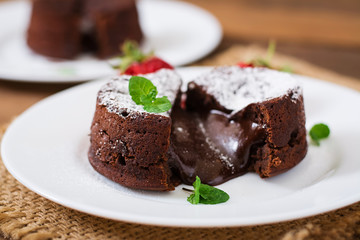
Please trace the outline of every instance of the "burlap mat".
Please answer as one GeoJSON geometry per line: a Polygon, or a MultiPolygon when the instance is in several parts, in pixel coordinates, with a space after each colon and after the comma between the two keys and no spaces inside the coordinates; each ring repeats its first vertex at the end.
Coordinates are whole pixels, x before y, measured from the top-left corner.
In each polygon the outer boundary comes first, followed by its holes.
{"type": "MultiPolygon", "coordinates": [[[[20,184],[8,173],[0,158],[0,233],[7,238],[28,240],[33,239],[214,239],[218,240],[225,239],[280,239],[284,240],[317,239],[360,239],[360,202],[339,210],[304,219],[274,224],[247,227],[225,228],[177,228],[149,226],[115,221],[92,216],[63,207],[44,198],[32,192],[20,184]]],[[[304,62],[284,56],[276,55],[274,59],[274,63],[290,64],[297,72],[337,82],[360,90],[359,84],[355,79],[347,78],[313,66],[304,62]]],[[[265,50],[255,46],[245,47],[239,46],[230,49],[224,53],[200,64],[213,64],[217,65],[230,64],[264,54],[265,50]]],[[[0,138],[6,127],[2,126],[0,130],[0,138]]]]}

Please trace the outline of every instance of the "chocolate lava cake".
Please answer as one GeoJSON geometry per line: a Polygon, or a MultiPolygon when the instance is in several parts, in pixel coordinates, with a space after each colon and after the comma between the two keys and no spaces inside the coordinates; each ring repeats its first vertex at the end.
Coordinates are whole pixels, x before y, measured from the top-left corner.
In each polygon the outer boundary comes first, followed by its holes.
{"type": "Polygon", "coordinates": [[[155,73],[143,75],[157,85],[160,96],[167,96],[174,106],[169,112],[161,114],[148,113],[132,101],[127,89],[129,76],[116,77],[100,89],[98,95],[95,113],[91,128],[91,145],[89,151],[89,160],[93,167],[100,173],[114,181],[131,188],[166,191],[171,190],[180,183],[191,184],[198,175],[202,182],[212,185],[217,185],[248,172],[256,172],[263,178],[275,176],[292,168],[305,157],[307,149],[304,108],[302,90],[297,81],[289,74],[263,68],[241,68],[237,66],[218,67],[188,83],[188,90],[184,93],[180,92],[181,79],[173,70],[163,69],[155,73]]]}
{"type": "Polygon", "coordinates": [[[142,38],[142,32],[139,24],[137,8],[134,0],[33,0],[32,12],[27,34],[27,45],[34,51],[38,53],[49,57],[70,59],[75,57],[82,52],[90,51],[95,52],[99,58],[104,58],[113,56],[119,53],[121,44],[126,40],[134,40],[139,42],[142,38]]]}
{"type": "MultiPolygon", "coordinates": [[[[140,189],[157,190],[161,191],[174,189],[174,181],[171,177],[172,175],[168,165],[168,159],[167,155],[170,144],[171,124],[170,116],[168,112],[158,114],[145,112],[142,106],[136,105],[130,97],[128,87],[130,75],[121,75],[112,79],[112,80],[102,87],[98,94],[95,113],[91,128],[89,158],[90,162],[95,170],[114,181],[126,186],[140,189]]],[[[167,96],[173,105],[182,83],[180,77],[174,70],[162,69],[156,72],[144,75],[147,78],[157,87],[158,97],[167,96]]]]}

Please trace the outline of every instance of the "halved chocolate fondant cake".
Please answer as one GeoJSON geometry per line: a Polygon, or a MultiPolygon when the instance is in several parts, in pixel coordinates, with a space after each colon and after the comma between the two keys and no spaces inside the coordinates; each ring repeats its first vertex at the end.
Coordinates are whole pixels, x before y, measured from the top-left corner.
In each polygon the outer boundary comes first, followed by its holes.
{"type": "Polygon", "coordinates": [[[99,91],[94,118],[91,129],[91,146],[89,152],[90,162],[97,171],[116,182],[129,187],[152,190],[173,190],[175,186],[181,182],[191,184],[198,175],[202,182],[212,185],[216,185],[248,172],[256,172],[263,178],[274,176],[291,168],[297,164],[305,157],[307,150],[304,107],[302,91],[297,82],[291,75],[263,68],[242,68],[235,66],[215,68],[209,73],[203,75],[188,84],[188,89],[181,98],[180,89],[181,79],[173,70],[163,69],[151,74],[143,75],[156,85],[160,96],[166,95],[173,104],[171,112],[160,114],[148,113],[132,101],[127,89],[129,76],[121,76],[113,79],[99,91]]]}
{"type": "MultiPolygon", "coordinates": [[[[167,155],[170,144],[171,124],[170,114],[166,112],[159,114],[145,112],[142,106],[136,105],[130,97],[128,87],[130,75],[123,75],[114,78],[108,83],[102,87],[98,94],[95,114],[91,128],[91,146],[89,152],[90,164],[100,173],[116,182],[129,187],[141,189],[158,190],[170,190],[174,189],[174,184],[171,178],[172,174],[169,168],[167,155]]],[[[174,103],[182,83],[180,77],[175,71],[167,69],[162,69],[157,72],[145,75],[157,88],[159,97],[167,96],[171,103],[174,103]]]]}
{"type": "Polygon", "coordinates": [[[289,74],[263,68],[242,68],[234,66],[231,67],[219,67],[189,83],[186,95],[186,110],[175,106],[172,113],[172,159],[171,163],[176,173],[184,183],[191,184],[198,175],[202,181],[211,185],[216,185],[250,171],[254,171],[264,178],[274,176],[291,168],[300,162],[305,156],[307,149],[304,108],[302,91],[296,80],[289,74]]]}
{"type": "Polygon", "coordinates": [[[27,34],[27,43],[30,48],[36,52],[43,55],[56,58],[74,58],[80,53],[86,51],[94,51],[98,57],[103,58],[114,56],[119,53],[120,47],[125,40],[141,41],[143,35],[139,24],[137,8],[134,0],[33,0],[32,12],[27,34]]]}

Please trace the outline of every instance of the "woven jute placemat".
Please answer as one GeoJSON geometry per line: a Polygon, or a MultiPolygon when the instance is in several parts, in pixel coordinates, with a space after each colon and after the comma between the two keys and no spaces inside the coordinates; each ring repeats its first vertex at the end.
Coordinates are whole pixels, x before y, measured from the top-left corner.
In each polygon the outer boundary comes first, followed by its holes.
{"type": "MultiPolygon", "coordinates": [[[[27,189],[9,174],[0,158],[0,234],[9,239],[22,239],[26,240],[39,239],[214,239],[218,240],[223,239],[280,239],[285,240],[328,239],[360,239],[360,202],[354,204],[345,208],[316,216],[292,221],[257,226],[225,228],[180,228],[140,225],[110,220],[89,215],[61,206],[42,197],[27,189]]],[[[359,84],[356,79],[347,78],[313,66],[299,60],[279,55],[275,55],[273,64],[282,63],[290,64],[298,72],[325,79],[359,89],[359,84]],[[305,67],[309,66],[309,72],[305,67]]],[[[215,65],[232,64],[238,61],[248,60],[255,56],[264,55],[266,51],[256,46],[236,46],[210,59],[199,63],[203,65],[215,65]]],[[[7,126],[0,126],[0,139],[4,132],[7,126]]]]}

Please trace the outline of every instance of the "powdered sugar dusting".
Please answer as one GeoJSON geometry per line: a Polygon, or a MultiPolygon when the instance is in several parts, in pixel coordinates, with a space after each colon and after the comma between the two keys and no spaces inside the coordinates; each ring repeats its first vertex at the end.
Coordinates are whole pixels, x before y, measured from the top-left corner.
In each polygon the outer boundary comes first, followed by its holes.
{"type": "MultiPolygon", "coordinates": [[[[126,116],[131,115],[136,112],[138,113],[151,114],[156,114],[154,113],[148,113],[144,110],[142,105],[137,105],[131,98],[128,88],[129,80],[132,77],[128,75],[122,75],[114,77],[107,83],[101,88],[98,94],[98,100],[99,104],[106,106],[109,112],[113,112],[118,114],[121,116],[126,116]]],[[[158,93],[157,97],[167,96],[171,103],[174,104],[175,99],[180,87],[182,82],[180,77],[174,70],[166,69],[162,69],[154,73],[142,75],[140,75],[148,79],[157,87],[158,93]]],[[[158,115],[169,116],[169,112],[165,112],[163,113],[155,113],[158,115]]]]}
{"type": "MultiPolygon", "coordinates": [[[[297,80],[288,73],[262,68],[241,68],[237,66],[216,67],[209,73],[203,75],[195,79],[194,81],[197,85],[201,85],[207,93],[214,96],[221,105],[230,110],[236,111],[240,110],[250,104],[285,95],[290,94],[293,101],[294,101],[302,95],[302,91],[297,80]]],[[[190,82],[189,88],[194,87],[190,82]]]]}

